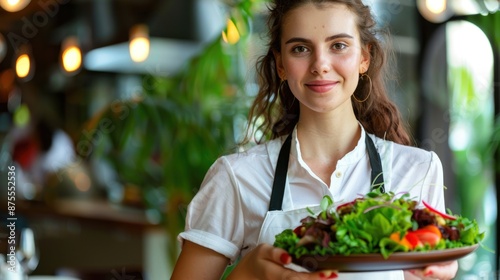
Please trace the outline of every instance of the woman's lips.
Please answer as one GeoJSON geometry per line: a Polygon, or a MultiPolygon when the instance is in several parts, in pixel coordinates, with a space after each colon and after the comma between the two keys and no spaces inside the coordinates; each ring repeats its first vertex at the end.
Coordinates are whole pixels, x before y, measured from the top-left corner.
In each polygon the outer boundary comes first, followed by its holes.
{"type": "Polygon", "coordinates": [[[338,84],[336,83],[338,82],[328,81],[317,81],[313,82],[304,84],[311,90],[318,93],[324,93],[329,91],[338,84]]]}

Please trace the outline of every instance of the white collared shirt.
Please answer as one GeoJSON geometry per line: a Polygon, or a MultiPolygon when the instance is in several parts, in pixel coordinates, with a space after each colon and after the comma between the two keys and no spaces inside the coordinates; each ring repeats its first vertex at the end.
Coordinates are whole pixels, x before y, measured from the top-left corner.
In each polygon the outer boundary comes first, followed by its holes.
{"type": "MultiPolygon", "coordinates": [[[[283,142],[286,138],[282,137],[254,147],[247,151],[220,157],[209,169],[200,189],[191,202],[188,208],[185,230],[179,236],[180,241],[187,240],[213,250],[229,258],[232,262],[256,246],[263,220],[268,210],[277,159],[283,142]]],[[[286,187],[283,202],[283,211],[318,205],[324,195],[329,194],[336,203],[350,201],[370,191],[370,175],[371,169],[365,143],[365,133],[363,129],[356,147],[337,162],[337,166],[331,177],[331,182],[329,187],[314,174],[301,157],[300,148],[295,129],[293,134],[286,187]]],[[[380,155],[382,161],[385,190],[396,193],[409,192],[412,198],[424,200],[438,209],[444,210],[443,177],[442,165],[436,153],[398,144],[370,135],[380,155]]]]}

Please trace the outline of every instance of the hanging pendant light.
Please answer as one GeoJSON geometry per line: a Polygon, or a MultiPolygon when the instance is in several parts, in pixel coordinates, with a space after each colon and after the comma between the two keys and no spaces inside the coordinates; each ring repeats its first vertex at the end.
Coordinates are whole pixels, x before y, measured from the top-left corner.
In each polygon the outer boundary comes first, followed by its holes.
{"type": "Polygon", "coordinates": [[[31,1],[32,0],[0,0],[0,6],[5,10],[9,12],[16,12],[21,10],[25,8],[31,1]]]}

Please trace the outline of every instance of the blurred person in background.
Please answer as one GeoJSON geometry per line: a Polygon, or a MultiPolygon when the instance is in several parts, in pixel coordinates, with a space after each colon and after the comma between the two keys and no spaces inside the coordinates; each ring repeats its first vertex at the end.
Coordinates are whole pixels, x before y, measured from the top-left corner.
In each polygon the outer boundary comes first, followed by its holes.
{"type": "Polygon", "coordinates": [[[47,175],[58,171],[75,161],[75,154],[74,145],[70,137],[63,131],[42,118],[38,119],[33,119],[30,123],[23,127],[15,127],[9,136],[11,144],[11,156],[13,161],[17,163],[20,168],[17,173],[19,182],[18,187],[22,195],[29,199],[34,198],[41,190],[46,182],[47,175]]]}

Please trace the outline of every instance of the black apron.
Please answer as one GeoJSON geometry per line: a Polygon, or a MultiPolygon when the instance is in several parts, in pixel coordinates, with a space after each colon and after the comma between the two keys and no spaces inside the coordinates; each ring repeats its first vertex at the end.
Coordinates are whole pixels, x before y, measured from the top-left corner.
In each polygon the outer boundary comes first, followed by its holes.
{"type": "MultiPolygon", "coordinates": [[[[282,204],[288,168],[290,150],[291,146],[292,132],[286,139],[281,148],[277,163],[269,207],[269,211],[282,210],[282,204]]],[[[382,192],[386,192],[383,183],[384,181],[382,171],[382,165],[381,160],[372,139],[371,139],[366,132],[365,141],[372,171],[371,172],[371,185],[374,189],[378,188],[382,192]]]]}

